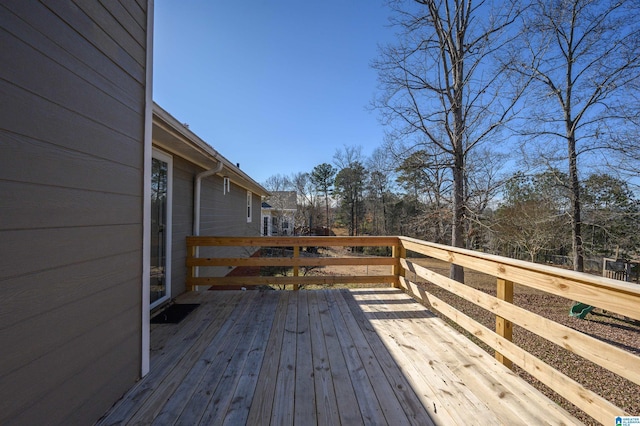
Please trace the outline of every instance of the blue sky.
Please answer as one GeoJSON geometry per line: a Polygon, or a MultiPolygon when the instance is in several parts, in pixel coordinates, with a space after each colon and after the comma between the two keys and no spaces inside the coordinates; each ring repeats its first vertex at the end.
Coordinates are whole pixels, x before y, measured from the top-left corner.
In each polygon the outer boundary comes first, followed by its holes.
{"type": "Polygon", "coordinates": [[[154,30],[154,100],[222,154],[260,183],[275,174],[289,175],[296,172],[309,172],[317,164],[331,161],[336,150],[345,146],[362,146],[364,155],[368,155],[382,143],[384,133],[376,113],[366,110],[376,90],[376,73],[369,65],[379,52],[377,46],[393,40],[393,29],[388,26],[389,11],[380,0],[327,0],[323,1],[265,0],[228,1],[216,0],[156,0],[154,30]]]}

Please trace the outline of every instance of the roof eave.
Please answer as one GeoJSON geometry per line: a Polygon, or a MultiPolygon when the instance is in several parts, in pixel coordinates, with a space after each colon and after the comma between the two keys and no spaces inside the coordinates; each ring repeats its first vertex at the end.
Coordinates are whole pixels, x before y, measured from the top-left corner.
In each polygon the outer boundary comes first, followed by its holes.
{"type": "Polygon", "coordinates": [[[220,160],[223,164],[223,168],[219,175],[229,177],[232,182],[260,196],[267,196],[271,194],[265,188],[208,144],[156,103],[153,103],[153,123],[154,131],[153,144],[182,157],[207,170],[215,167],[220,160]],[[168,135],[161,139],[154,136],[162,131],[168,135]]]}

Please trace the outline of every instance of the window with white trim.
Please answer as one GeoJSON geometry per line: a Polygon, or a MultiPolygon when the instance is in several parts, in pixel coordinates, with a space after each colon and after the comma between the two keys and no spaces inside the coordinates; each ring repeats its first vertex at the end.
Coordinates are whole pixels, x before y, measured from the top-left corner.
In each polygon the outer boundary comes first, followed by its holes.
{"type": "Polygon", "coordinates": [[[223,194],[225,195],[229,193],[230,191],[230,178],[225,176],[223,179],[223,194]]]}
{"type": "Polygon", "coordinates": [[[251,191],[247,191],[247,223],[253,222],[252,221],[252,195],[251,191]]]}

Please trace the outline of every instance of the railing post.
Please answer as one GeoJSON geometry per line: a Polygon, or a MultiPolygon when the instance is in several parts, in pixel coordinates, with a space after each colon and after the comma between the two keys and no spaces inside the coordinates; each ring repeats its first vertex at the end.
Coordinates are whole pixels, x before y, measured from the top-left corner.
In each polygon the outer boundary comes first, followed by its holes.
{"type": "MultiPolygon", "coordinates": [[[[293,255],[294,259],[299,258],[300,252],[300,247],[298,246],[294,246],[293,251],[293,255]]],[[[299,274],[299,266],[295,265],[293,268],[293,276],[298,278],[299,274]]],[[[293,290],[295,291],[299,290],[299,285],[297,282],[293,284],[293,290]]]]}
{"type": "MultiPolygon", "coordinates": [[[[196,266],[187,267],[187,275],[188,291],[193,291],[194,289],[193,282],[193,278],[197,276],[196,272],[197,268],[196,266]]],[[[197,246],[192,242],[188,242],[187,251],[187,261],[196,257],[197,250],[197,246]]]]}
{"type": "Polygon", "coordinates": [[[400,264],[400,258],[406,258],[406,249],[402,245],[400,239],[398,239],[397,244],[392,247],[392,257],[396,259],[396,264],[392,266],[392,273],[396,278],[396,282],[391,285],[395,288],[400,288],[399,279],[402,275],[403,278],[405,276],[405,272],[404,268],[400,264]]]}
{"type": "MultiPolygon", "coordinates": [[[[506,302],[513,303],[514,290],[514,286],[513,282],[498,278],[497,281],[497,298],[506,302]]],[[[511,322],[499,316],[496,316],[496,333],[509,341],[512,341],[513,326],[511,322]]],[[[495,358],[501,363],[510,369],[512,369],[512,361],[496,351],[495,354],[495,358]]]]}

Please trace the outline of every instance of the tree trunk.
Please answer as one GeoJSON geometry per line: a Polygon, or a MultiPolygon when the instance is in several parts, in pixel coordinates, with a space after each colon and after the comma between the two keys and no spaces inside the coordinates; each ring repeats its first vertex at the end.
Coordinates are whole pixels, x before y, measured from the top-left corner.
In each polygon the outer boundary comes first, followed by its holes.
{"type": "Polygon", "coordinates": [[[328,231],[330,228],[329,212],[328,201],[328,195],[325,191],[325,197],[326,215],[326,225],[328,231]]]}
{"type": "Polygon", "coordinates": [[[351,208],[350,212],[351,218],[350,223],[351,221],[351,229],[350,236],[355,236],[357,231],[357,227],[355,213],[356,203],[355,199],[352,198],[351,204],[351,208]]]}
{"type": "Polygon", "coordinates": [[[387,235],[387,219],[386,206],[384,192],[383,192],[381,196],[382,203],[383,223],[382,222],[383,230],[383,235],[387,235]]]}
{"type": "Polygon", "coordinates": [[[582,241],[581,224],[581,211],[580,188],[577,165],[576,140],[574,134],[570,133],[568,139],[569,172],[569,176],[571,183],[571,219],[572,237],[573,261],[574,271],[584,272],[584,250],[582,241]]]}
{"type": "MultiPolygon", "coordinates": [[[[455,156],[453,175],[454,184],[453,209],[452,236],[452,246],[464,248],[464,217],[465,213],[464,198],[464,156],[460,153],[455,156]]],[[[464,282],[464,271],[462,266],[451,264],[450,274],[450,278],[459,282],[464,282]]]]}
{"type": "MultiPolygon", "coordinates": [[[[465,163],[464,142],[465,120],[463,112],[463,90],[465,86],[464,64],[465,52],[464,41],[465,29],[461,26],[465,19],[465,3],[456,9],[456,32],[448,37],[456,37],[452,41],[455,48],[451,53],[453,81],[451,96],[451,110],[453,118],[453,128],[452,151],[454,163],[453,176],[454,193],[453,198],[453,212],[452,243],[454,247],[464,248],[465,186],[465,163]]],[[[464,284],[464,271],[462,266],[451,264],[450,278],[464,284]]]]}

